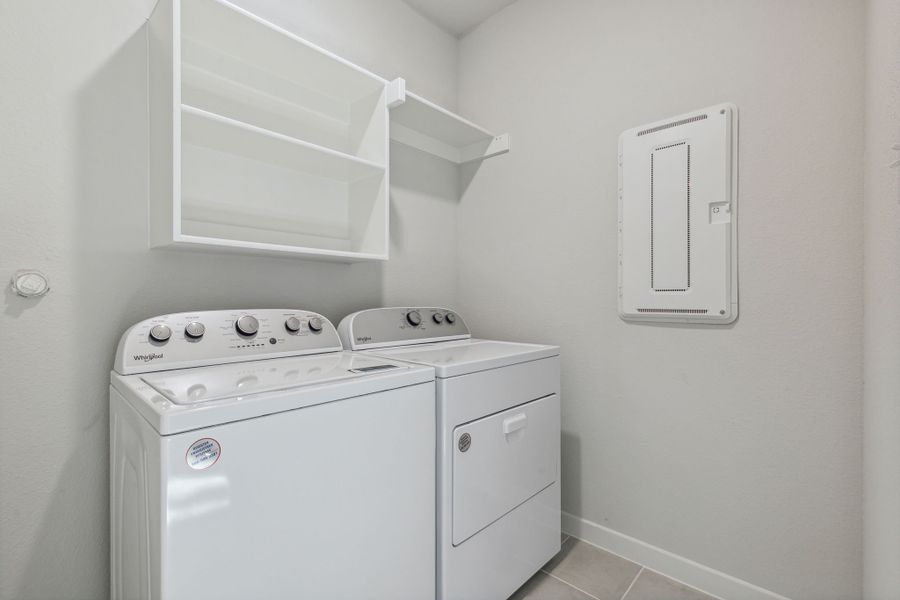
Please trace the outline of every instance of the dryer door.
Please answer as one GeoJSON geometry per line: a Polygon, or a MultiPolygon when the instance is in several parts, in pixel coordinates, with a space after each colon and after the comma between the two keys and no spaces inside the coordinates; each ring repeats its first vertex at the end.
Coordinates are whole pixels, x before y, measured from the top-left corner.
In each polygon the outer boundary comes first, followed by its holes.
{"type": "Polygon", "coordinates": [[[453,544],[457,546],[556,481],[558,474],[560,438],[560,405],[558,396],[553,394],[493,415],[459,426],[454,430],[453,465],[453,544]]]}

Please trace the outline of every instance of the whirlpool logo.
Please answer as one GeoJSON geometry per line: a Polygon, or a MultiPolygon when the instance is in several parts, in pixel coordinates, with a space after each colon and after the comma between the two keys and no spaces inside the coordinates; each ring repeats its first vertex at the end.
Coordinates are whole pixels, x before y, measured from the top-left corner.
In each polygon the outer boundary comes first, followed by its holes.
{"type": "Polygon", "coordinates": [[[163,353],[151,353],[149,354],[145,354],[133,355],[133,359],[136,361],[144,362],[146,363],[156,359],[160,359],[164,357],[163,353]]]}

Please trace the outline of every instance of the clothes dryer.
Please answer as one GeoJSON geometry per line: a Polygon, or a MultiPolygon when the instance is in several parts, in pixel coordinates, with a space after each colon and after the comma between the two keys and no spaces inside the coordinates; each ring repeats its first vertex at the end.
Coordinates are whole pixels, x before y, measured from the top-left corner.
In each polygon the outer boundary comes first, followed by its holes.
{"type": "Polygon", "coordinates": [[[507,598],[560,550],[560,348],[553,346],[473,339],[462,317],[445,308],[380,308],[353,313],[340,321],[339,330],[344,347],[371,356],[433,367],[436,373],[437,449],[436,507],[437,559],[436,595],[441,600],[498,600],[507,598]]]}

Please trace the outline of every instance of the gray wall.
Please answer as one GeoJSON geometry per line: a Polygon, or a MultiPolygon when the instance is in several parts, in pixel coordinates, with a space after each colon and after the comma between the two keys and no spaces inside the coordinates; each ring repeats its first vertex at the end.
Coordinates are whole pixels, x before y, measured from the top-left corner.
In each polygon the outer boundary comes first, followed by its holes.
{"type": "MultiPolygon", "coordinates": [[[[38,267],[50,275],[54,291],[36,303],[5,293],[0,328],[0,598],[104,598],[107,593],[107,375],[117,337],[128,325],[150,315],[193,308],[294,305],[336,318],[371,304],[458,304],[479,335],[558,343],[564,348],[564,502],[566,511],[797,599],[855,598],[861,596],[861,494],[862,294],[863,3],[855,0],[682,0],[520,0],[458,43],[396,0],[239,0],[239,4],[385,77],[406,76],[410,87],[452,108],[457,100],[462,113],[514,137],[511,154],[465,170],[460,181],[446,165],[400,146],[392,146],[392,259],[381,266],[146,250],[146,56],[140,29],[154,0],[0,2],[0,278],[21,267],[38,267]],[[734,101],[741,109],[740,320],[729,328],[626,325],[616,318],[615,139],[622,129],[721,101],[734,101]]],[[[885,138],[896,143],[896,80],[871,75],[896,66],[896,4],[891,0],[869,0],[869,47],[866,233],[866,335],[868,422],[867,486],[883,501],[869,504],[867,515],[882,515],[869,540],[870,590],[890,590],[896,580],[896,534],[896,482],[878,476],[896,472],[896,406],[897,322],[884,286],[896,284],[897,229],[896,176],[885,176],[885,138]]]]}
{"type": "Polygon", "coordinates": [[[467,185],[461,204],[459,231],[461,309],[479,335],[557,343],[563,348],[563,504],[568,512],[792,598],[816,600],[861,597],[862,192],[864,4],[854,0],[683,0],[518,0],[461,41],[459,111],[512,136],[512,153],[485,165],[467,185]],[[724,101],[734,101],[740,109],[740,319],[731,327],[692,327],[626,324],[617,318],[616,167],[617,136],[623,129],[724,101]]]}
{"type": "Polygon", "coordinates": [[[886,166],[900,157],[890,146],[900,143],[900,3],[896,0],[867,0],[866,56],[865,209],[864,385],[865,407],[865,489],[865,595],[866,600],[900,600],[900,299],[900,167],[890,171],[886,166]]]}
{"type": "MultiPolygon", "coordinates": [[[[25,301],[6,291],[0,327],[0,599],[102,599],[108,594],[107,384],[117,338],[128,325],[152,315],[197,308],[294,306],[319,311],[336,320],[354,309],[383,304],[438,304],[455,301],[456,171],[404,148],[392,147],[392,259],[386,264],[340,265],[274,258],[147,250],[147,92],[146,51],[140,30],[154,3],[150,0],[52,0],[48,2],[0,2],[0,278],[21,267],[39,268],[48,274],[54,289],[41,301],[25,301]]],[[[282,1],[244,0],[239,3],[386,77],[405,75],[413,88],[451,106],[455,101],[456,42],[397,0],[282,1]]]]}

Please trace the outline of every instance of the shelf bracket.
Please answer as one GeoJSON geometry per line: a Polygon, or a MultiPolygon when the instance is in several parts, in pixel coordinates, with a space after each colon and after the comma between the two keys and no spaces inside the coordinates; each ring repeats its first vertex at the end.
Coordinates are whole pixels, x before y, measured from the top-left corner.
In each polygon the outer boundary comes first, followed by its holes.
{"type": "Polygon", "coordinates": [[[387,95],[386,93],[387,107],[390,109],[394,108],[406,102],[406,83],[404,78],[397,78],[387,84],[387,95]]]}
{"type": "Polygon", "coordinates": [[[510,147],[509,138],[509,134],[501,134],[493,137],[487,144],[480,142],[464,147],[460,149],[460,163],[465,163],[485,159],[509,152],[510,147]]]}

